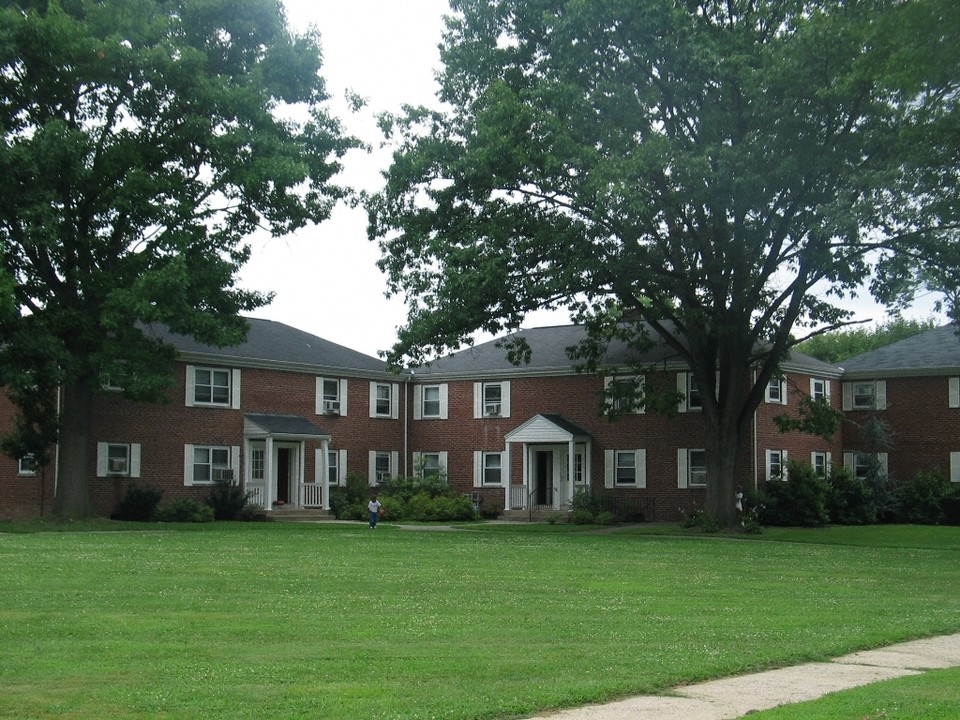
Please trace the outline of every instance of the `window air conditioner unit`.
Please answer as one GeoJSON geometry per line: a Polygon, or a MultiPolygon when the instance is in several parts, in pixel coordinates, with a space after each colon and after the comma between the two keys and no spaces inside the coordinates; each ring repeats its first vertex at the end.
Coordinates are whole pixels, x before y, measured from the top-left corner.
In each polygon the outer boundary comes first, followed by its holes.
{"type": "Polygon", "coordinates": [[[234,470],[231,468],[216,468],[213,472],[214,481],[221,482],[234,482],[234,470]]]}
{"type": "Polygon", "coordinates": [[[496,403],[494,404],[488,404],[486,407],[486,416],[501,416],[501,407],[502,407],[500,403],[496,403]]]}
{"type": "Polygon", "coordinates": [[[127,470],[127,466],[126,459],[122,458],[108,458],[108,471],[111,473],[125,473],[127,470]]]}
{"type": "Polygon", "coordinates": [[[335,416],[339,415],[339,401],[335,401],[325,400],[323,403],[323,413],[326,415],[335,416]]]}

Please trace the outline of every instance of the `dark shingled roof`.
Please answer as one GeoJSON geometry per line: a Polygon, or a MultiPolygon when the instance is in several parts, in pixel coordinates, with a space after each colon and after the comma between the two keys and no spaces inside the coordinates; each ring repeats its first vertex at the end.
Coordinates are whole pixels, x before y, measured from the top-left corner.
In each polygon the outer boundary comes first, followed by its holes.
{"type": "Polygon", "coordinates": [[[960,367],[960,337],[957,333],[957,325],[948,324],[854,357],[842,362],[845,377],[863,377],[889,375],[926,375],[957,371],[960,367]]]}
{"type": "Polygon", "coordinates": [[[262,319],[246,318],[250,329],[246,340],[242,345],[220,348],[199,343],[191,338],[172,334],[164,327],[153,325],[145,329],[146,334],[151,334],[174,346],[183,354],[202,354],[243,361],[264,362],[322,368],[338,368],[374,372],[385,372],[387,367],[385,362],[281,323],[262,319]]]}
{"type": "Polygon", "coordinates": [[[244,417],[271,435],[279,435],[313,437],[325,437],[329,435],[302,416],[282,414],[246,413],[244,417]]]}
{"type": "MultiPolygon", "coordinates": [[[[532,350],[530,363],[513,366],[507,359],[506,350],[497,346],[501,339],[492,340],[443,357],[415,371],[417,376],[435,378],[471,374],[508,374],[570,372],[574,366],[567,354],[567,348],[577,345],[586,338],[586,331],[583,325],[563,325],[520,330],[515,335],[526,340],[532,350]]],[[[608,367],[624,367],[636,361],[652,364],[662,362],[680,362],[673,349],[662,343],[657,343],[640,358],[623,342],[613,341],[608,348],[602,364],[608,367]]],[[[798,352],[793,352],[784,364],[789,368],[802,368],[811,372],[839,377],[840,368],[798,352]]]]}

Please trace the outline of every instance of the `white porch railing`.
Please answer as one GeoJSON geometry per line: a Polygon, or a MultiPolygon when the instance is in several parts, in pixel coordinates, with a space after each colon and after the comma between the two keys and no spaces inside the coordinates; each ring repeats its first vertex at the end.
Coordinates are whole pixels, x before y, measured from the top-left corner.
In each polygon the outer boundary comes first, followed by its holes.
{"type": "Polygon", "coordinates": [[[246,488],[248,499],[248,505],[257,506],[264,507],[265,489],[264,485],[248,484],[246,488]]]}
{"type": "Polygon", "coordinates": [[[300,485],[301,490],[300,507],[322,507],[322,485],[319,483],[304,483],[300,485]]]}

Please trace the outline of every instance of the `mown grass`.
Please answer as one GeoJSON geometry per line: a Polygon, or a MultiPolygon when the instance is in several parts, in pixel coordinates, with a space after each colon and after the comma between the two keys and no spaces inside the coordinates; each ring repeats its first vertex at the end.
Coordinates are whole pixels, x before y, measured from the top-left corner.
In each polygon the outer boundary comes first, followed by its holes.
{"type": "Polygon", "coordinates": [[[661,692],[678,684],[841,654],[897,641],[960,630],[960,528],[817,531],[766,533],[757,538],[650,534],[632,528],[602,535],[580,528],[481,525],[457,532],[416,532],[385,525],[373,532],[360,525],[219,524],[186,528],[144,526],[137,532],[108,532],[109,523],[91,532],[0,532],[0,718],[505,718],[638,693],[661,692]]]}
{"type": "Polygon", "coordinates": [[[878,683],[828,695],[821,699],[750,714],[750,720],[956,720],[960,711],[960,668],[952,668],[878,683]]]}

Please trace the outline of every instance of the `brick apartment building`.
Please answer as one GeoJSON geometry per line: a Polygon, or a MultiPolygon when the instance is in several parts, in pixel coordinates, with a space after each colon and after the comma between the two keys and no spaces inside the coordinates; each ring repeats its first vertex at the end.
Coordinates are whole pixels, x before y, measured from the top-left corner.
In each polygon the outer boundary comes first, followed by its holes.
{"type": "MultiPolygon", "coordinates": [[[[532,350],[531,363],[513,367],[494,340],[448,356],[426,367],[395,375],[383,362],[280,323],[254,319],[245,344],[218,350],[175,335],[164,338],[179,350],[175,384],[164,404],[134,404],[109,387],[96,398],[90,435],[89,489],[96,513],[109,516],[132,481],[163,489],[165,502],[180,496],[205,497],[218,477],[242,482],[258,505],[270,513],[286,507],[328,509],[331,490],[353,472],[366,477],[372,487],[389,475],[444,472],[453,487],[474,496],[486,509],[521,510],[535,507],[563,511],[580,488],[608,489],[619,505],[649,520],[675,520],[705,503],[705,460],[699,393],[685,367],[659,345],[642,359],[656,370],[636,379],[622,374],[630,359],[626,347],[611,345],[605,360],[606,376],[578,374],[565,353],[584,336],[581,326],[560,326],[521,331],[532,350]],[[601,411],[601,396],[606,384],[624,380],[677,391],[683,398],[674,419],[638,409],[613,420],[601,411]]],[[[960,339],[948,326],[852,360],[842,368],[796,353],[782,366],[783,377],[772,381],[740,451],[740,470],[744,487],[778,475],[787,460],[803,460],[823,469],[839,458],[857,471],[866,453],[877,453],[857,431],[869,413],[881,413],[895,431],[898,442],[881,453],[893,476],[908,477],[920,469],[939,469],[960,481],[960,339]],[[804,395],[825,396],[836,409],[846,408],[849,420],[831,441],[797,433],[780,433],[772,418],[793,413],[804,395]]],[[[0,518],[33,517],[51,509],[57,480],[56,462],[40,475],[28,458],[0,458],[0,518]]],[[[13,408],[0,400],[0,424],[10,422],[13,408]]]]}

